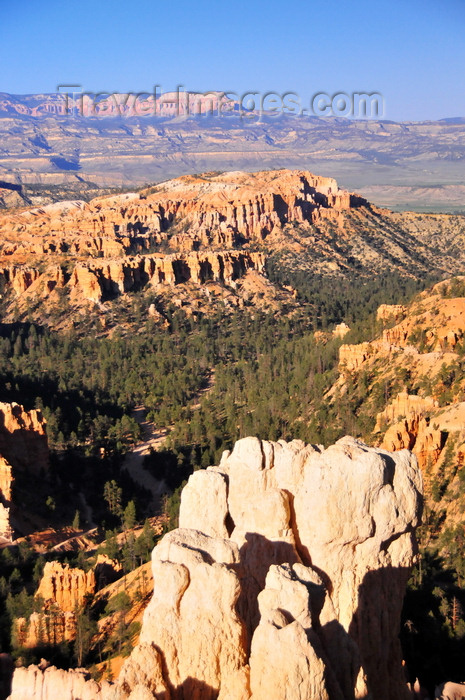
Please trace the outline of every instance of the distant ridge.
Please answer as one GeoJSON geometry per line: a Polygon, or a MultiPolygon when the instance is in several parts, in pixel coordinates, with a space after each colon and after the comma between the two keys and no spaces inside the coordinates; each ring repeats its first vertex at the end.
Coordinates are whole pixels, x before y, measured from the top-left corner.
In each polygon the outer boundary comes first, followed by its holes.
{"type": "Polygon", "coordinates": [[[233,109],[229,116],[177,115],[176,93],[167,93],[160,99],[159,112],[135,117],[122,105],[120,115],[112,114],[86,117],[58,114],[56,110],[64,108],[65,98],[57,94],[29,95],[11,95],[0,92],[0,179],[7,182],[24,184],[28,198],[35,204],[41,205],[65,198],[90,199],[100,189],[133,188],[179,176],[213,170],[249,170],[287,168],[308,170],[337,178],[343,187],[357,191],[378,204],[404,210],[457,212],[465,210],[465,203],[460,188],[465,182],[465,117],[454,117],[436,121],[404,122],[290,115],[242,117],[233,109]]]}

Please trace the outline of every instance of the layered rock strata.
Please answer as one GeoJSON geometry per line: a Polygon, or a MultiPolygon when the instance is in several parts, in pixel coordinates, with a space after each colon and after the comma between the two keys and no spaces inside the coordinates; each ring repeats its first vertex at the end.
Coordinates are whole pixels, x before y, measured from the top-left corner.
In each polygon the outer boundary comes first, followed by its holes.
{"type": "Polygon", "coordinates": [[[96,583],[94,571],[90,570],[86,572],[78,568],[73,568],[66,564],[62,564],[56,561],[46,562],[43,573],[36,595],[41,597],[44,601],[45,608],[53,605],[58,606],[63,612],[72,612],[84,603],[86,596],[91,595],[95,592],[96,583]]]}
{"type": "Polygon", "coordinates": [[[337,182],[331,178],[317,177],[305,171],[280,171],[275,172],[210,174],[184,177],[166,182],[138,193],[96,198],[90,202],[70,201],[0,215],[0,293],[10,290],[15,298],[26,294],[46,298],[53,290],[72,291],[74,301],[81,299],[98,302],[126,292],[137,291],[146,285],[174,285],[187,282],[202,284],[211,281],[228,284],[252,270],[263,273],[265,265],[264,252],[256,252],[270,234],[281,231],[287,223],[307,225],[332,217],[337,219],[344,213],[367,202],[338,188],[337,182]]]}
{"type": "MultiPolygon", "coordinates": [[[[123,667],[117,683],[94,689],[94,700],[139,699],[266,700],[275,697],[297,700],[342,700],[364,698],[374,700],[400,700],[410,697],[402,670],[398,632],[405,584],[415,555],[414,531],[420,520],[422,483],[415,457],[406,450],[393,453],[369,447],[351,438],[345,438],[326,450],[297,441],[272,443],[249,438],[238,441],[231,453],[225,453],[219,466],[194,473],[182,493],[179,528],[165,535],[153,552],[154,595],[144,614],[140,642],[123,667]]],[[[51,697],[54,676],[50,668],[38,679],[38,668],[15,672],[11,700],[51,697]],[[43,695],[34,695],[37,686],[43,695]]],[[[63,700],[86,697],[84,689],[76,696],[71,679],[66,689],[58,671],[63,700]]]]}
{"type": "Polygon", "coordinates": [[[0,216],[1,252],[8,255],[23,253],[44,254],[102,255],[110,257],[120,254],[147,250],[152,246],[168,241],[172,248],[184,252],[200,248],[232,248],[240,243],[264,240],[275,228],[289,222],[316,222],[326,216],[366,204],[365,200],[340,189],[333,178],[319,177],[305,171],[277,170],[251,174],[241,172],[187,176],[165,182],[142,192],[95,198],[91,202],[69,201],[0,216]]]}
{"type": "Polygon", "coordinates": [[[13,534],[10,522],[10,513],[11,493],[12,483],[13,481],[12,468],[7,460],[0,456],[0,538],[11,540],[13,534]]]}

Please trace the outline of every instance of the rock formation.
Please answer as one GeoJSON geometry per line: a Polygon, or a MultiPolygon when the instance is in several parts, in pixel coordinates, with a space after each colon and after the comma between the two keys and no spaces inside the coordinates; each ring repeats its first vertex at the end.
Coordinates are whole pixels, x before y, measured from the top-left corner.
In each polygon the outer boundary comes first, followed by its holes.
{"type": "Polygon", "coordinates": [[[34,648],[43,645],[48,645],[55,646],[65,641],[68,642],[74,640],[76,636],[76,615],[72,612],[64,612],[57,607],[50,612],[34,612],[27,618],[16,618],[13,623],[15,637],[23,648],[34,648]]]}
{"type": "MultiPolygon", "coordinates": [[[[371,448],[352,438],[345,438],[326,450],[297,441],[272,443],[248,438],[238,441],[231,453],[225,452],[219,466],[194,473],[181,495],[180,528],[165,535],[153,552],[154,595],[144,614],[140,642],[124,665],[116,684],[93,688],[93,700],[153,699],[262,700],[277,697],[292,700],[341,700],[360,698],[375,700],[407,700],[409,694],[403,674],[398,636],[404,588],[415,554],[414,530],[420,519],[422,482],[415,458],[406,450],[393,453],[371,448]]],[[[50,698],[55,677],[59,680],[61,700],[85,699],[87,690],[74,691],[75,671],[64,681],[59,670],[30,668],[15,672],[11,700],[50,698]]]]}
{"type": "Polygon", "coordinates": [[[86,572],[78,568],[73,568],[55,561],[46,563],[36,594],[43,602],[43,608],[41,612],[34,612],[28,619],[20,618],[15,621],[16,635],[21,638],[23,647],[34,647],[40,644],[58,644],[63,641],[69,641],[75,639],[76,627],[76,609],[83,605],[87,597],[93,595],[96,589],[96,578],[93,569],[86,572]]]}
{"type": "Polygon", "coordinates": [[[10,514],[11,491],[13,479],[12,468],[6,459],[0,456],[0,537],[11,541],[13,532],[10,523],[10,514]]]}
{"type": "Polygon", "coordinates": [[[452,682],[445,682],[437,687],[435,690],[435,698],[438,700],[465,700],[465,684],[452,682]]]}
{"type": "Polygon", "coordinates": [[[95,198],[88,203],[79,200],[58,203],[0,215],[0,288],[12,293],[13,298],[32,297],[48,297],[55,289],[70,292],[72,302],[86,301],[99,302],[130,291],[138,291],[146,285],[174,285],[190,282],[201,285],[211,281],[228,285],[252,270],[263,274],[265,267],[265,254],[256,250],[270,235],[289,223],[307,225],[338,217],[365,202],[339,189],[334,179],[315,176],[305,171],[282,171],[277,172],[209,174],[202,176],[187,176],[135,193],[95,198]]]}
{"type": "Polygon", "coordinates": [[[15,468],[22,468],[40,474],[41,470],[48,470],[48,446],[45,428],[45,422],[40,411],[36,410],[25,411],[23,406],[15,403],[9,404],[0,402],[0,455],[6,459],[15,468]]]}
{"type": "MultiPolygon", "coordinates": [[[[19,668],[15,670],[13,677],[11,698],[18,700],[62,700],[66,699],[81,700],[98,700],[101,696],[101,685],[90,679],[90,675],[85,670],[81,669],[66,671],[52,667],[43,669],[37,666],[31,666],[27,668],[19,668]]],[[[103,687],[107,686],[103,682],[103,687]]]]}
{"type": "Polygon", "coordinates": [[[121,261],[97,262],[76,266],[67,285],[72,292],[91,301],[98,302],[105,298],[110,298],[129,291],[137,291],[149,283],[153,286],[164,285],[172,286],[190,281],[196,284],[203,284],[209,280],[229,284],[245,274],[249,270],[264,271],[265,257],[263,253],[256,252],[252,253],[235,251],[223,252],[199,253],[130,257],[121,261]]]}
{"type": "Polygon", "coordinates": [[[342,322],[342,323],[337,324],[333,330],[333,336],[337,338],[343,338],[350,332],[350,328],[346,323],[342,322]]]}
{"type": "Polygon", "coordinates": [[[18,470],[29,471],[38,474],[48,469],[48,447],[44,421],[40,411],[34,410],[28,412],[19,404],[0,403],[0,539],[12,540],[13,532],[10,520],[10,514],[12,494],[12,484],[14,480],[14,472],[18,470]]]}
{"type": "Polygon", "coordinates": [[[375,432],[380,432],[388,426],[381,443],[381,448],[393,451],[405,448],[411,450],[417,457],[419,465],[423,470],[436,464],[445,443],[445,435],[439,428],[431,425],[428,413],[437,410],[439,405],[437,400],[432,397],[423,397],[415,395],[410,395],[406,392],[400,392],[391,404],[386,407],[384,411],[378,414],[375,428],[375,432]]]}
{"type": "Polygon", "coordinates": [[[61,564],[56,561],[46,562],[43,573],[36,595],[41,597],[44,601],[45,608],[50,607],[52,605],[58,606],[63,612],[71,612],[75,610],[76,606],[82,605],[86,597],[93,594],[95,590],[95,575],[93,569],[86,572],[78,568],[73,568],[66,564],[61,564]]]}
{"type": "Polygon", "coordinates": [[[358,371],[367,360],[377,356],[381,352],[389,354],[391,347],[388,343],[384,343],[381,341],[376,340],[370,342],[366,341],[356,345],[342,345],[339,350],[339,368],[342,373],[358,371]]]}
{"type": "Polygon", "coordinates": [[[378,307],[377,312],[377,321],[393,321],[401,320],[404,316],[406,312],[406,307],[403,305],[383,304],[378,307]]]}
{"type": "Polygon", "coordinates": [[[200,248],[216,249],[235,248],[237,244],[252,241],[261,241],[276,228],[288,222],[315,222],[330,214],[366,204],[365,201],[339,189],[335,179],[315,176],[305,171],[290,171],[282,170],[249,174],[241,172],[200,176],[185,176],[156,186],[142,192],[96,198],[88,203],[77,201],[64,202],[31,209],[18,213],[7,213],[0,217],[0,232],[4,237],[1,248],[10,255],[30,251],[36,254],[69,253],[76,255],[100,255],[112,257],[131,252],[141,252],[166,240],[174,250],[188,252],[200,248]]]}

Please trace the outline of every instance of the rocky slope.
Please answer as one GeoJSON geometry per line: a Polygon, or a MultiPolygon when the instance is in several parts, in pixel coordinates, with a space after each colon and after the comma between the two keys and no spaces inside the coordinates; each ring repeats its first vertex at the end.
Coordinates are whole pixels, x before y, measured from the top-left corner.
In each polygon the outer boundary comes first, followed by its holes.
{"type": "Polygon", "coordinates": [[[154,305],[153,316],[162,319],[165,307],[176,299],[178,304],[196,312],[216,306],[213,297],[220,297],[225,305],[238,306],[248,301],[264,308],[297,307],[292,288],[268,282],[265,273],[270,260],[285,278],[288,272],[337,278],[373,278],[374,271],[414,277],[458,273],[464,262],[464,220],[461,216],[397,214],[371,206],[365,199],[338,188],[335,179],[315,176],[306,171],[283,171],[248,173],[240,172],[181,177],[136,193],[96,198],[90,202],[72,201],[6,213],[0,216],[0,288],[5,321],[28,317],[43,322],[48,315],[61,316],[61,322],[71,321],[84,305],[101,313],[111,311],[111,299],[142,290],[154,305]],[[177,287],[174,298],[171,287],[177,287]]]}
{"type": "MultiPolygon", "coordinates": [[[[258,173],[253,176],[239,173],[181,178],[141,192],[112,197],[100,197],[87,204],[81,201],[63,203],[3,215],[0,219],[2,242],[0,249],[0,280],[8,309],[17,311],[18,298],[21,308],[31,310],[31,304],[40,299],[56,305],[65,298],[77,305],[87,302],[99,303],[125,293],[148,288],[162,293],[168,287],[185,284],[235,287],[236,280],[252,281],[251,272],[263,276],[266,258],[264,247],[266,239],[290,222],[312,225],[322,220],[339,216],[353,207],[362,206],[363,200],[340,190],[333,179],[316,177],[309,173],[280,171],[276,173],[258,173]]],[[[255,281],[258,297],[263,282],[255,281]]]]}
{"type": "Polygon", "coordinates": [[[350,396],[363,383],[365,389],[358,402],[359,412],[376,417],[371,435],[366,433],[365,438],[387,450],[410,449],[416,455],[424,477],[428,516],[425,543],[436,544],[451,564],[454,555],[449,546],[449,537],[457,538],[457,553],[460,549],[460,534],[464,525],[463,513],[465,508],[463,465],[465,461],[465,391],[463,358],[465,331],[465,277],[439,283],[421,294],[407,307],[382,307],[377,315],[384,327],[373,340],[354,345],[341,345],[339,359],[339,376],[327,399],[339,402],[350,396]]]}
{"type": "Polygon", "coordinates": [[[126,698],[134,700],[195,698],[262,699],[273,697],[308,700],[340,700],[352,697],[392,700],[409,697],[402,668],[398,635],[403,592],[415,552],[414,530],[420,519],[422,482],[415,460],[407,450],[394,453],[373,449],[348,437],[326,450],[297,441],[270,443],[248,438],[238,441],[231,453],[225,453],[219,466],[194,473],[182,494],[179,529],[166,534],[153,552],[154,595],[144,615],[140,642],[124,665],[116,684],[87,682],[82,671],[31,668],[15,670],[11,700],[60,697],[64,700],[126,698]]]}

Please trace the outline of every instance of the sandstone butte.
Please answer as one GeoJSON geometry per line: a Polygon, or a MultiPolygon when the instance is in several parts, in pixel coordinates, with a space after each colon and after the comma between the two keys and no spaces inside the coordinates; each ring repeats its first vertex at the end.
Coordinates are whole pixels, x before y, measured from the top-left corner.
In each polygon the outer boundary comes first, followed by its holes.
{"type": "Polygon", "coordinates": [[[11,492],[15,471],[20,470],[40,474],[48,469],[48,446],[44,420],[39,410],[24,411],[23,406],[15,403],[9,404],[0,402],[0,540],[12,541],[13,531],[10,520],[11,492]]]}
{"type": "Polygon", "coordinates": [[[180,528],[166,534],[152,552],[154,594],[144,614],[139,643],[124,664],[116,683],[95,683],[84,670],[65,671],[34,666],[15,670],[10,700],[154,700],[345,700],[352,698],[399,700],[410,697],[403,673],[398,636],[404,589],[416,551],[414,532],[421,518],[422,480],[415,457],[406,449],[393,453],[369,447],[352,438],[343,438],[327,449],[298,441],[273,443],[245,437],[223,456],[219,466],[193,473],[181,496],[180,528]]]}
{"type": "Polygon", "coordinates": [[[181,177],[137,193],[98,197],[88,202],[70,201],[0,214],[0,284],[17,298],[24,295],[45,297],[60,289],[70,293],[72,300],[98,302],[129,291],[136,291],[146,286],[169,286],[190,281],[196,285],[211,281],[230,283],[252,270],[264,272],[265,252],[256,249],[272,233],[280,230],[287,223],[315,223],[329,217],[337,220],[344,212],[367,203],[362,198],[339,189],[335,179],[315,176],[308,172],[280,170],[250,174],[242,172],[181,177]]]}

